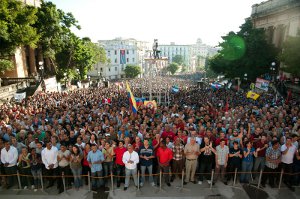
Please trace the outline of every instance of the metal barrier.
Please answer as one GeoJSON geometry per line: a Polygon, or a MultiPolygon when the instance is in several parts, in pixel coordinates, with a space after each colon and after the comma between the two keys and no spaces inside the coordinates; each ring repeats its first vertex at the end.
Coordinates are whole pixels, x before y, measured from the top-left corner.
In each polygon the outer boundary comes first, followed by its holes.
{"type": "MultiPolygon", "coordinates": [[[[284,173],[283,169],[281,172],[263,172],[262,170],[259,172],[238,172],[236,168],[234,172],[227,172],[224,174],[234,174],[233,183],[233,187],[237,186],[236,185],[237,175],[240,174],[259,174],[259,177],[257,187],[259,188],[261,185],[262,178],[263,174],[280,174],[278,189],[280,189],[282,185],[282,181],[283,175],[289,175],[291,176],[300,175],[300,172],[294,173],[284,173]]],[[[122,178],[126,178],[126,176],[118,176],[111,173],[107,176],[97,177],[91,177],[90,173],[89,171],[87,175],[79,175],[82,177],[88,177],[88,191],[91,191],[91,179],[101,179],[110,178],[111,182],[111,191],[114,191],[114,177],[122,178]]],[[[43,179],[48,178],[62,178],[64,192],[66,192],[67,191],[65,178],[74,178],[74,176],[72,175],[64,175],[64,171],[60,177],[60,175],[56,176],[43,176],[41,172],[40,176],[41,189],[44,190],[44,184],[43,179]]],[[[184,185],[184,179],[185,173],[183,169],[181,173],[173,173],[169,172],[164,174],[161,170],[158,174],[152,174],[152,176],[159,176],[159,189],[162,190],[162,175],[181,175],[181,185],[180,189],[183,189],[184,185]]],[[[21,179],[19,178],[24,177],[33,177],[32,175],[28,175],[20,174],[18,170],[16,174],[6,175],[0,175],[0,178],[5,177],[17,176],[18,184],[19,189],[22,189],[21,179]]],[[[210,180],[210,184],[209,188],[211,189],[213,188],[213,184],[215,172],[216,171],[212,170],[211,173],[195,173],[195,175],[206,175],[210,174],[211,175],[210,180]]],[[[136,175],[134,175],[138,177],[137,183],[138,181],[137,190],[140,190],[140,172],[138,171],[136,175]]],[[[146,177],[151,176],[148,174],[142,175],[146,177]]],[[[133,177],[132,175],[131,178],[133,177]]]]}

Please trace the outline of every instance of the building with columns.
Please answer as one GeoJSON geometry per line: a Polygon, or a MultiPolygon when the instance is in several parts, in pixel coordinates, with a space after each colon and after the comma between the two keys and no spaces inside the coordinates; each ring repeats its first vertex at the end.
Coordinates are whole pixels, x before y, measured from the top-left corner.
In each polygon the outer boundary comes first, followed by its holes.
{"type": "MultiPolygon", "coordinates": [[[[3,77],[9,77],[20,78],[25,77],[34,76],[37,74],[37,70],[38,62],[36,50],[31,48],[28,46],[21,46],[16,49],[15,53],[11,57],[12,60],[14,64],[14,68],[10,71],[6,71],[4,74],[0,74],[2,78],[3,77]]],[[[40,0],[19,0],[25,4],[32,6],[38,7],[41,5],[42,1],[40,0]]]]}
{"type": "Polygon", "coordinates": [[[129,38],[131,39],[117,38],[110,40],[98,40],[99,45],[105,49],[108,62],[104,64],[102,63],[98,63],[95,65],[93,70],[88,72],[89,76],[101,78],[112,79],[124,78],[125,74],[124,70],[127,65],[136,65],[141,67],[143,73],[145,67],[145,63],[144,59],[146,55],[151,48],[150,42],[141,41],[137,41],[136,39],[129,38]]]}
{"type": "Polygon", "coordinates": [[[251,18],[255,28],[264,28],[266,32],[268,41],[273,44],[277,47],[281,48],[283,43],[288,36],[295,36],[299,33],[300,29],[300,0],[269,0],[252,6],[252,11],[251,18]]]}

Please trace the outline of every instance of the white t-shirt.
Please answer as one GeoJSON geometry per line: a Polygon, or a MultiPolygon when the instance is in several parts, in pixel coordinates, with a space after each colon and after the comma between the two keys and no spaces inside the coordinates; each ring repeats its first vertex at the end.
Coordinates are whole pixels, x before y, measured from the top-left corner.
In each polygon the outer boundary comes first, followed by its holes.
{"type": "MultiPolygon", "coordinates": [[[[284,155],[283,153],[282,155],[282,159],[281,161],[286,164],[291,164],[293,163],[293,159],[295,154],[296,148],[294,145],[291,145],[291,148],[290,146],[288,152],[284,155]]],[[[281,152],[284,152],[287,148],[286,144],[285,144],[281,146],[281,152]]]]}

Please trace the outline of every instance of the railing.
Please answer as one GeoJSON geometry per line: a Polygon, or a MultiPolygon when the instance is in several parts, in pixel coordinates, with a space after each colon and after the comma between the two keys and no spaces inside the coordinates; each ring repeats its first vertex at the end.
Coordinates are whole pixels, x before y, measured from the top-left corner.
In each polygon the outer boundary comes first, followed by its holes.
{"type": "MultiPolygon", "coordinates": [[[[282,170],[279,172],[266,172],[262,170],[258,172],[243,172],[237,171],[237,169],[236,168],[234,172],[226,172],[224,173],[225,175],[230,174],[234,176],[233,181],[232,187],[236,187],[237,185],[237,178],[239,174],[259,174],[259,178],[256,186],[259,190],[262,186],[261,185],[263,174],[273,174],[279,176],[279,183],[277,188],[281,190],[283,177],[285,175],[291,176],[300,175],[300,172],[294,173],[286,173],[282,170]]],[[[80,177],[87,177],[88,179],[88,191],[92,191],[91,186],[91,179],[110,179],[110,191],[114,191],[114,178],[126,178],[126,176],[121,176],[115,175],[111,173],[110,175],[99,177],[92,177],[88,171],[88,175],[80,175],[80,177]]],[[[176,187],[182,189],[184,188],[184,181],[185,173],[183,169],[181,173],[174,173],[170,172],[164,173],[161,171],[158,173],[150,175],[148,174],[142,175],[146,177],[151,176],[157,176],[159,181],[159,189],[162,190],[162,181],[163,175],[169,175],[170,177],[173,175],[181,175],[181,183],[180,187],[176,187]]],[[[39,177],[40,182],[42,191],[44,190],[44,181],[43,181],[46,177],[47,179],[52,178],[60,178],[62,179],[63,187],[63,191],[67,193],[66,178],[74,178],[74,176],[72,175],[64,175],[64,173],[62,173],[61,177],[60,175],[52,176],[44,176],[43,177],[42,172],[39,177]]],[[[22,177],[26,177],[33,178],[33,176],[32,175],[28,175],[20,174],[17,170],[17,173],[9,175],[0,175],[0,178],[5,177],[9,177],[16,176],[18,181],[18,187],[21,191],[22,187],[21,180],[20,178],[22,177]]],[[[195,176],[202,175],[210,175],[210,179],[208,179],[212,182],[210,184],[209,189],[212,189],[214,184],[214,179],[215,175],[219,175],[221,173],[217,173],[213,170],[209,173],[195,173],[195,176]]],[[[138,170],[137,174],[131,176],[131,178],[133,177],[137,177],[137,190],[141,189],[140,188],[140,179],[141,175],[139,171],[138,170]]],[[[230,186],[228,185],[223,185],[226,186],[230,186]]]]}

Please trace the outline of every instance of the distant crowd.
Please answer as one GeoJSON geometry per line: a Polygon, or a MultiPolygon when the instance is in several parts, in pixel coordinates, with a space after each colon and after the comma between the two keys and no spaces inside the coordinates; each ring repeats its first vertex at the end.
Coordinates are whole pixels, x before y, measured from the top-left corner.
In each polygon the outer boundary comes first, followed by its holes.
{"type": "Polygon", "coordinates": [[[246,93],[242,91],[238,92],[228,89],[200,89],[189,80],[167,79],[130,80],[130,84],[135,95],[140,97],[149,90],[149,81],[153,81],[154,92],[169,92],[170,104],[161,104],[155,109],[140,106],[137,115],[130,110],[128,95],[125,88],[114,84],[107,88],[80,89],[68,92],[42,93],[27,98],[20,103],[7,103],[0,106],[0,135],[1,163],[0,174],[2,187],[10,188],[16,185],[16,172],[20,172],[22,188],[37,191],[41,186],[41,175],[46,189],[56,185],[59,193],[63,192],[63,183],[61,175],[74,177],[66,179],[66,186],[77,190],[89,182],[86,175],[91,174],[93,190],[108,184],[112,173],[115,177],[117,187],[127,190],[130,184],[130,176],[134,181],[134,185],[143,187],[147,180],[153,186],[158,186],[159,181],[157,174],[162,171],[165,185],[172,186],[173,181],[184,171],[184,185],[191,183],[202,185],[204,183],[213,184],[219,181],[227,185],[232,179],[235,171],[242,172],[239,176],[240,183],[249,183],[259,177],[259,171],[263,171],[261,186],[278,187],[281,169],[284,171],[284,183],[293,191],[295,185],[300,185],[300,159],[299,146],[300,124],[300,105],[296,102],[286,104],[284,100],[271,91],[264,93],[256,100],[246,98],[246,93]],[[174,93],[169,90],[174,85],[179,86],[179,92],[174,93]],[[211,182],[211,170],[216,174],[211,182]],[[137,171],[141,172],[141,178],[137,179],[137,171]],[[111,99],[109,103],[104,99],[111,99]]]}

